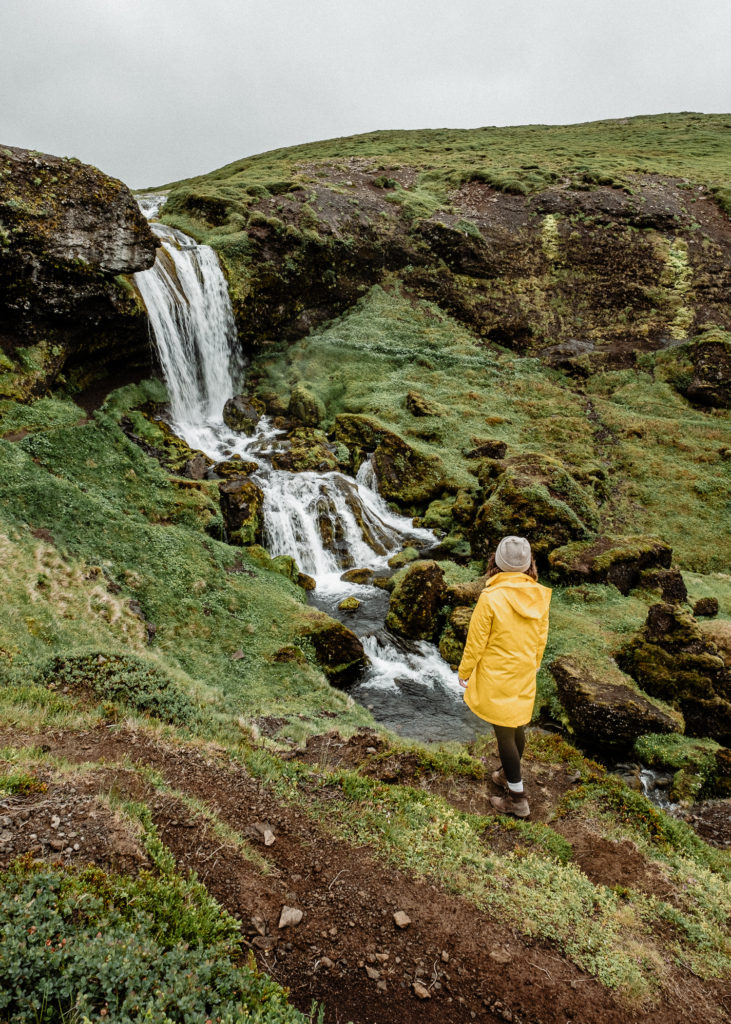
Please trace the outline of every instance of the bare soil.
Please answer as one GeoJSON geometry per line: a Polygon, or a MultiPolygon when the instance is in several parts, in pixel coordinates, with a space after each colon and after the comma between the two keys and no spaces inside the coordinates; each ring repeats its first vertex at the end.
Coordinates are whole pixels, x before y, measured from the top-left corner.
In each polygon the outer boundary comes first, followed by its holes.
{"type": "MultiPolygon", "coordinates": [[[[0,867],[25,851],[66,863],[96,863],[105,868],[134,872],[148,864],[137,840],[96,797],[111,790],[147,802],[160,835],[183,871],[194,870],[212,894],[242,923],[243,932],[261,967],[290,990],[294,1005],[309,1011],[313,999],[325,1004],[327,1024],[454,1024],[501,1021],[531,1024],[685,1024],[689,1021],[728,1022],[729,992],[720,984],[704,982],[678,965],[676,991],[664,993],[650,1010],[630,1006],[569,962],[549,943],[528,941],[496,918],[429,883],[387,866],[370,851],[333,839],[303,811],[283,803],[220,749],[168,745],[149,735],[105,726],[86,733],[48,733],[43,748],[74,763],[89,763],[93,770],[66,777],[61,786],[48,771],[48,791],[9,798],[0,807],[12,825],[0,832],[0,867]],[[192,810],[175,792],[199,800],[226,825],[254,841],[269,870],[264,871],[240,844],[219,834],[205,814],[192,810]],[[175,793],[154,789],[129,764],[153,767],[175,793]],[[278,928],[282,906],[295,907],[304,913],[299,925],[278,928]],[[401,929],[393,919],[396,911],[404,911],[411,923],[401,929]],[[274,842],[264,846],[265,830],[273,832],[274,842]]],[[[311,742],[300,756],[361,765],[361,770],[438,789],[459,808],[486,809],[491,784],[468,778],[432,779],[407,758],[399,765],[395,757],[374,758],[382,741],[372,733],[344,741],[331,734],[311,742]]],[[[667,897],[668,880],[629,843],[609,843],[576,820],[562,826],[589,878],[605,884],[622,884],[667,897]]],[[[568,772],[528,778],[528,791],[541,821],[573,782],[568,772]]],[[[38,736],[0,733],[0,745],[37,746],[38,736]]]]}

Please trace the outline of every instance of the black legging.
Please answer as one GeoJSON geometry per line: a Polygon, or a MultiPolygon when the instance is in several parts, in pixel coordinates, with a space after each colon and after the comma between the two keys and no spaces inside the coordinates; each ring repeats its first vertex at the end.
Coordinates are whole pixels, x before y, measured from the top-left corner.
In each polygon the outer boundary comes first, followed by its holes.
{"type": "Polygon", "coordinates": [[[521,726],[516,728],[493,725],[497,741],[500,760],[508,782],[515,784],[522,782],[521,769],[521,760],[525,745],[525,727],[521,726]]]}

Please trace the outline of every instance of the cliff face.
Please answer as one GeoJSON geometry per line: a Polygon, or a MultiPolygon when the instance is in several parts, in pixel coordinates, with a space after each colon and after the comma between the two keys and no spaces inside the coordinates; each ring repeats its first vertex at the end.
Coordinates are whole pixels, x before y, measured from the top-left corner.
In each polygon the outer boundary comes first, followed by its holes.
{"type": "MultiPolygon", "coordinates": [[[[582,168],[573,161],[588,159],[578,125],[574,153],[556,156],[554,128],[535,130],[533,162],[519,165],[522,181],[482,170],[492,148],[480,130],[434,141],[432,149],[415,152],[408,133],[387,133],[341,141],[340,152],[382,151],[378,156],[324,156],[338,150],[334,143],[262,155],[172,188],[162,218],[214,246],[227,269],[242,343],[250,349],[275,338],[295,339],[347,309],[373,285],[397,276],[413,296],[436,302],[481,339],[588,373],[595,365],[628,365],[638,352],[666,347],[693,336],[708,325],[731,326],[731,229],[718,173],[687,163],[688,176],[639,170],[642,137],[658,153],[678,131],[682,134],[688,125],[666,127],[647,118],[656,137],[639,136],[648,125],[622,128],[629,157],[620,174],[582,168]]],[[[670,155],[654,160],[660,169],[674,165],[670,155]]]]}
{"type": "Polygon", "coordinates": [[[156,242],[126,185],[81,162],[3,146],[0,150],[0,345],[3,355],[1,389],[9,395],[39,394],[63,372],[82,382],[131,363],[149,361],[146,318],[130,282],[121,276],[149,268],[154,263],[156,242]]]}

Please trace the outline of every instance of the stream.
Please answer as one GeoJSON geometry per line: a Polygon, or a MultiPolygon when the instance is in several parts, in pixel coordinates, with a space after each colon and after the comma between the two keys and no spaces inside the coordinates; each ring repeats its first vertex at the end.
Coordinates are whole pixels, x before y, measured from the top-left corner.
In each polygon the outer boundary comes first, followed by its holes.
{"type": "Polygon", "coordinates": [[[399,734],[424,741],[468,741],[491,727],[477,719],[464,704],[457,678],[433,644],[396,637],[384,627],[389,593],[376,586],[343,581],[342,574],[350,568],[367,568],[382,576],[390,574],[388,559],[408,544],[423,550],[438,543],[432,531],[413,527],[411,520],[392,511],[378,493],[375,475],[368,460],[362,465],[355,479],[340,473],[288,472],[272,468],[271,456],[285,437],[264,417],[251,437],[235,432],[222,421],[224,402],[240,391],[244,375],[226,281],[213,250],[155,219],[166,196],[149,194],[138,201],[161,245],[154,267],[134,277],[147,309],[155,345],[170,399],[170,426],[191,448],[198,449],[217,462],[236,454],[259,465],[252,478],[264,492],[264,541],[271,555],[292,555],[301,570],[316,579],[316,588],[307,594],[310,603],[343,622],[359,636],[371,664],[348,691],[355,700],[369,708],[377,721],[399,734]],[[338,605],[351,595],[361,603],[355,612],[342,612],[338,605]],[[335,551],[324,542],[323,534],[340,538],[335,551]]]}

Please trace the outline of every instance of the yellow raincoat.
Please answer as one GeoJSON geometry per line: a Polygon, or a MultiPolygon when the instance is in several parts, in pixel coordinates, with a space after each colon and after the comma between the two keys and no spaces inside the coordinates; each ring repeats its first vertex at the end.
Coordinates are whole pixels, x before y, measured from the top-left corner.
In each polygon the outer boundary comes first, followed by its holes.
{"type": "Polygon", "coordinates": [[[551,590],[521,572],[500,572],[488,580],[471,618],[465,649],[458,671],[460,679],[470,679],[464,695],[465,702],[476,715],[494,725],[512,727],[524,726],[530,722],[536,695],[536,675],[540,666],[547,639],[551,590]]]}

